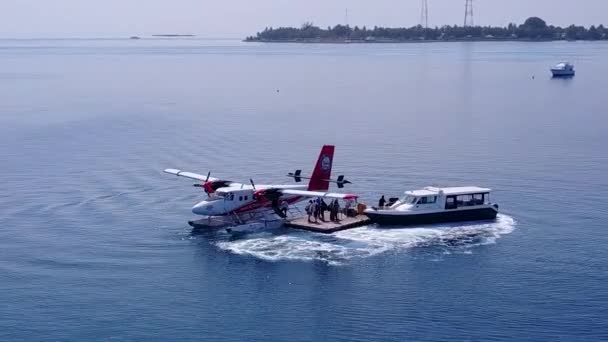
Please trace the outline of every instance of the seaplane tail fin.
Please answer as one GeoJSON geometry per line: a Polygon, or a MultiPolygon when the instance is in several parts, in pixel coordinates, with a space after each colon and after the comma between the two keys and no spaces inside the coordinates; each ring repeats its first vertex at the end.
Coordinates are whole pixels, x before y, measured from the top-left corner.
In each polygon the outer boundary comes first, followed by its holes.
{"type": "Polygon", "coordinates": [[[331,145],[324,145],[320,153],[308,185],[308,191],[327,191],[329,188],[329,181],[331,178],[331,171],[333,163],[333,159],[335,146],[331,145]]]}

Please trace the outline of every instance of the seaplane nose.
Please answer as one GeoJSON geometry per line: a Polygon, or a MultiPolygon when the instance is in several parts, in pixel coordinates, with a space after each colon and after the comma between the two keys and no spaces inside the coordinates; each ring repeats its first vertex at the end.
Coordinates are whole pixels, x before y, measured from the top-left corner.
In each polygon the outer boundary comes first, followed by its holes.
{"type": "Polygon", "coordinates": [[[192,211],[194,214],[199,215],[210,215],[210,208],[211,204],[210,204],[206,201],[202,201],[193,206],[192,211]]]}

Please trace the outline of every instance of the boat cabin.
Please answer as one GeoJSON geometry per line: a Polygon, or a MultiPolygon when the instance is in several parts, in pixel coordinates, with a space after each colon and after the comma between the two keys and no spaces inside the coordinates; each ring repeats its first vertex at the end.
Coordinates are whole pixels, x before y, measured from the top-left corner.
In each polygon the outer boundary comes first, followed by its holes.
{"type": "Polygon", "coordinates": [[[555,65],[554,69],[557,70],[573,70],[574,66],[568,62],[561,62],[556,65],[555,65]]]}
{"type": "Polygon", "coordinates": [[[389,207],[392,209],[398,210],[439,209],[444,209],[446,210],[490,204],[490,195],[491,189],[476,187],[455,187],[445,188],[427,187],[421,190],[406,191],[403,197],[389,207]]]}
{"type": "Polygon", "coordinates": [[[380,225],[397,226],[404,226],[420,224],[425,224],[496,219],[498,212],[498,205],[490,203],[490,195],[491,189],[471,186],[467,187],[447,187],[443,188],[433,187],[427,187],[421,190],[406,191],[403,197],[389,207],[365,209],[365,213],[372,222],[380,225]]]}

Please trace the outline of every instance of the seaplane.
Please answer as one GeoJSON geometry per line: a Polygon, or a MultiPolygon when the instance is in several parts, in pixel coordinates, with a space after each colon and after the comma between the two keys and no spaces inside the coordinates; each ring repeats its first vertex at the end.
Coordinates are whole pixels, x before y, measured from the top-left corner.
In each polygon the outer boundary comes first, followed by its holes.
{"type": "Polygon", "coordinates": [[[331,176],[335,146],[331,145],[323,145],[316,164],[310,177],[303,176],[301,170],[288,173],[288,177],[293,178],[296,184],[308,179],[308,184],[286,185],[256,185],[251,178],[249,184],[211,177],[211,171],[204,175],[177,169],[164,169],[165,173],[198,181],[194,186],[200,188],[207,194],[207,198],[195,204],[192,208],[192,213],[204,217],[195,221],[189,221],[190,225],[196,228],[225,228],[229,232],[236,232],[254,230],[282,224],[287,216],[287,209],[297,203],[312,198],[351,200],[356,201],[359,196],[351,194],[328,192],[330,183],[335,183],[339,189],[352,182],[345,179],[343,175],[334,180],[331,176]]]}

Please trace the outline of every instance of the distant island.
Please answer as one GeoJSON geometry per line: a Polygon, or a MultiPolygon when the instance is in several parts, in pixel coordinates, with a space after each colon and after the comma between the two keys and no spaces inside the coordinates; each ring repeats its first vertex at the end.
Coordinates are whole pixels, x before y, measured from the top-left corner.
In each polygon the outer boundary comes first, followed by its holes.
{"type": "Polygon", "coordinates": [[[153,37],[193,37],[196,35],[188,34],[154,34],[153,37]]]}
{"type": "Polygon", "coordinates": [[[306,23],[299,28],[287,27],[269,28],[245,39],[246,42],[290,42],[313,43],[389,43],[427,41],[540,41],[563,40],[608,40],[608,29],[602,25],[586,27],[572,25],[565,28],[549,25],[539,17],[530,17],[523,24],[517,25],[512,23],[505,27],[477,26],[446,26],[430,28],[426,28],[420,25],[408,28],[395,28],[375,27],[371,29],[355,26],[354,28],[347,25],[338,25],[324,29],[315,26],[311,23],[306,23]]]}

